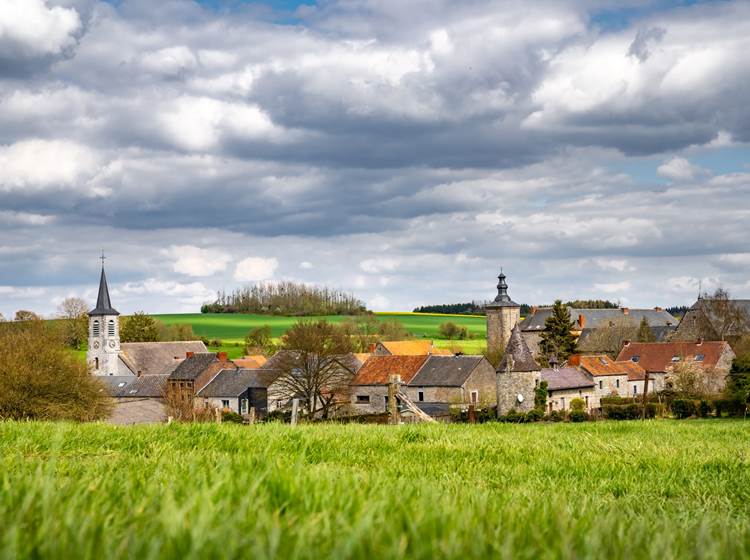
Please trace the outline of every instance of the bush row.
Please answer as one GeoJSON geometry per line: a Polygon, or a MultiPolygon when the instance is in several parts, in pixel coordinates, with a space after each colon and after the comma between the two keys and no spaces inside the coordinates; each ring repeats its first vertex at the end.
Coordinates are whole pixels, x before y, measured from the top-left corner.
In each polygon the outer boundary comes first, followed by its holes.
{"type": "Polygon", "coordinates": [[[670,407],[673,414],[676,418],[681,419],[689,418],[694,416],[703,418],[712,417],[743,417],[746,412],[746,407],[745,403],[737,399],[716,399],[712,400],[702,399],[695,399],[677,398],[671,401],[670,407]]]}
{"type": "MultiPolygon", "coordinates": [[[[604,418],[614,420],[623,420],[638,419],[642,417],[643,411],[643,405],[632,402],[627,404],[602,404],[602,414],[604,418]]],[[[659,404],[654,403],[647,403],[645,413],[646,418],[654,418],[660,410],[659,404]]]]}

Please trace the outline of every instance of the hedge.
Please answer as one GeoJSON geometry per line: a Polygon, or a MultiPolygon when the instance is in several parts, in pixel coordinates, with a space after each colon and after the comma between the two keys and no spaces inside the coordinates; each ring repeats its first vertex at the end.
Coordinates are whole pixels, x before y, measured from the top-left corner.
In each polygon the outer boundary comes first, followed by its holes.
{"type": "MultiPolygon", "coordinates": [[[[608,404],[602,406],[602,411],[604,418],[615,420],[629,420],[641,418],[643,409],[641,404],[632,403],[628,404],[608,404]]],[[[646,408],[646,418],[655,418],[659,407],[654,403],[647,403],[646,408]]]]}
{"type": "Polygon", "coordinates": [[[671,404],[671,410],[675,417],[679,419],[684,419],[696,415],[698,412],[698,406],[696,406],[696,402],[691,399],[674,399],[671,404]]]}

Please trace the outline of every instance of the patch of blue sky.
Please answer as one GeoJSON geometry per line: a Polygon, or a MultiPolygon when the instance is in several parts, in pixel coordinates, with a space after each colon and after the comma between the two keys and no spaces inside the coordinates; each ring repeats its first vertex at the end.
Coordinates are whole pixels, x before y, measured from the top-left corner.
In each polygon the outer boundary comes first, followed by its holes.
{"type": "Polygon", "coordinates": [[[699,4],[708,4],[725,2],[728,0],[657,0],[652,2],[639,5],[624,6],[596,11],[592,12],[590,21],[594,26],[606,31],[618,31],[627,27],[635,20],[653,15],[659,12],[679,8],[684,8],[699,4]]]}

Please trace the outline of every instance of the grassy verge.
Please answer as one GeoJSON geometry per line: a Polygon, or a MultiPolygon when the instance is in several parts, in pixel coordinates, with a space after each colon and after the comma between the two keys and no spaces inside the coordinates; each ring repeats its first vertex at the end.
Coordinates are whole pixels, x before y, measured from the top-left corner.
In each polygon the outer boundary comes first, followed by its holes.
{"type": "Polygon", "coordinates": [[[0,556],[7,558],[413,558],[746,558],[750,552],[750,423],[715,421],[662,421],[551,425],[305,426],[160,425],[123,428],[105,426],[0,422],[0,556]]]}

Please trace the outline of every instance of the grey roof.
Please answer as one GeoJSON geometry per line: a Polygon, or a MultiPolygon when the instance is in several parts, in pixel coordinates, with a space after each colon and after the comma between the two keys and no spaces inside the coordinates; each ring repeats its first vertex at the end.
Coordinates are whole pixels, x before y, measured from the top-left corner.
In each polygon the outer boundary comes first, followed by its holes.
{"type": "MultiPolygon", "coordinates": [[[[745,324],[741,324],[733,325],[725,334],[731,336],[745,334],[750,328],[750,300],[746,299],[733,299],[729,302],[745,315],[745,324]]],[[[691,310],[703,310],[713,328],[716,318],[715,307],[708,305],[711,301],[711,297],[705,297],[697,300],[695,304],[691,307],[691,310]]],[[[681,319],[685,320],[688,314],[681,319]]]]}
{"type": "Polygon", "coordinates": [[[554,369],[546,368],[541,370],[541,380],[548,382],[548,390],[552,391],[557,390],[584,388],[594,387],[594,382],[592,378],[585,373],[575,368],[569,367],[554,369]]]}
{"type": "MultiPolygon", "coordinates": [[[[674,333],[677,327],[673,326],[658,326],[654,327],[649,327],[655,339],[654,342],[663,342],[667,341],[672,333],[674,333]]],[[[595,335],[597,329],[591,328],[584,328],[581,332],[578,343],[581,348],[585,347],[591,337],[595,335]]],[[[637,328],[635,325],[633,328],[637,328]]]]}
{"type": "Polygon", "coordinates": [[[511,371],[518,372],[524,372],[537,371],[541,368],[536,362],[531,351],[523,338],[519,324],[515,324],[505,349],[504,354],[497,371],[503,373],[507,371],[510,359],[512,358],[511,371]]]}
{"type": "Polygon", "coordinates": [[[520,305],[511,300],[507,292],[508,285],[505,281],[506,277],[502,271],[498,277],[499,281],[497,287],[498,293],[493,301],[485,306],[485,308],[517,307],[520,307],[520,305]]]}
{"type": "Polygon", "coordinates": [[[204,352],[205,353],[197,353],[184,359],[174,370],[168,378],[175,380],[194,380],[202,373],[213,363],[218,361],[216,354],[204,352]]]}
{"type": "Polygon", "coordinates": [[[243,393],[249,388],[267,388],[279,376],[274,371],[261,369],[241,369],[237,370],[229,369],[223,369],[204,387],[198,392],[198,396],[203,397],[237,397],[243,393]]]}
{"type": "Polygon", "coordinates": [[[187,353],[191,352],[195,354],[208,352],[205,346],[201,341],[180,341],[176,342],[151,342],[121,343],[120,359],[136,376],[139,372],[143,375],[168,374],[173,372],[180,363],[185,360],[187,353]]]}
{"type": "Polygon", "coordinates": [[[472,372],[485,358],[481,356],[429,356],[425,362],[408,384],[412,386],[431,387],[461,387],[466,381],[472,372]]]}
{"type": "Polygon", "coordinates": [[[105,385],[106,389],[110,396],[120,398],[159,398],[163,397],[165,386],[169,375],[149,375],[140,377],[132,376],[100,376],[98,379],[105,385]]]}
{"type": "MultiPolygon", "coordinates": [[[[654,309],[628,309],[626,314],[624,308],[616,309],[579,309],[568,307],[571,320],[575,323],[574,328],[580,329],[579,316],[583,315],[585,323],[583,329],[605,327],[623,321],[636,327],[640,325],[641,320],[645,317],[651,327],[677,326],[678,320],[667,311],[654,309]]],[[[552,307],[538,308],[535,312],[528,315],[520,324],[522,330],[543,332],[545,328],[545,321],[552,313],[552,307]]]]}
{"type": "Polygon", "coordinates": [[[434,418],[450,416],[450,403],[424,402],[415,402],[414,404],[421,410],[430,416],[434,418]]]}
{"type": "Polygon", "coordinates": [[[119,312],[115,310],[112,306],[110,299],[105,271],[103,266],[102,267],[97,301],[95,309],[89,312],[89,316],[119,315],[119,312]]]}

